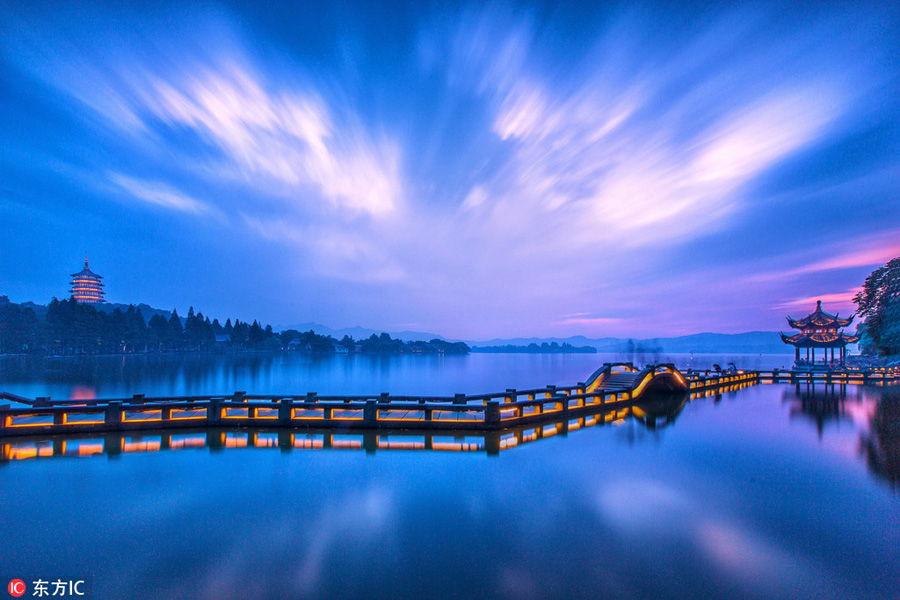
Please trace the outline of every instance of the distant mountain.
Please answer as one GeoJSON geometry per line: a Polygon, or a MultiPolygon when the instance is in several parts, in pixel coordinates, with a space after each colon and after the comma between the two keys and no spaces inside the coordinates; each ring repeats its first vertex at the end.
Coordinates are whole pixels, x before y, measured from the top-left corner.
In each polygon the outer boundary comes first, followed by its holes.
{"type": "Polygon", "coordinates": [[[703,333],[671,338],[661,338],[649,340],[639,340],[645,344],[661,346],[667,353],[712,353],[729,352],[749,354],[793,354],[793,348],[783,343],[778,332],[767,332],[757,331],[735,334],[703,333]]]}
{"type": "MultiPolygon", "coordinates": [[[[359,326],[348,328],[335,329],[318,323],[310,322],[295,325],[276,327],[276,330],[281,330],[294,329],[303,332],[311,330],[320,335],[327,335],[339,340],[347,335],[356,340],[368,338],[372,335],[379,335],[385,331],[366,328],[359,326]]],[[[392,338],[407,341],[430,341],[434,339],[445,340],[447,339],[437,334],[420,332],[404,331],[398,332],[387,332],[392,338]]]]}
{"type": "Polygon", "coordinates": [[[793,351],[781,341],[778,332],[762,332],[759,331],[735,334],[703,333],[684,336],[663,338],[627,339],[608,337],[591,339],[584,336],[575,336],[564,338],[520,338],[494,339],[482,341],[467,340],[468,344],[473,347],[538,344],[555,342],[559,344],[567,343],[576,346],[592,346],[600,352],[613,353],[647,352],[668,353],[698,353],[789,354],[793,351]]]}
{"type": "Polygon", "coordinates": [[[555,342],[559,344],[567,343],[574,346],[592,346],[603,352],[609,351],[613,352],[617,351],[618,345],[627,341],[617,338],[610,337],[600,338],[588,338],[584,336],[573,336],[569,337],[553,337],[541,338],[537,337],[519,338],[497,338],[477,341],[473,340],[465,340],[470,345],[476,345],[480,347],[509,345],[524,346],[534,343],[539,345],[544,342],[549,343],[555,342]]]}

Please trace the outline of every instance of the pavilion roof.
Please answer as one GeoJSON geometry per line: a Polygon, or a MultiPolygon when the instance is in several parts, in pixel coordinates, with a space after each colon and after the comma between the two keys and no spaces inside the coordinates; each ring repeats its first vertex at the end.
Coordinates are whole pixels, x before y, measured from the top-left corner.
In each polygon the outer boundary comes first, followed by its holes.
{"type": "Polygon", "coordinates": [[[800,347],[841,347],[847,344],[859,342],[860,337],[843,333],[843,332],[838,333],[830,332],[807,334],[802,332],[789,336],[782,333],[780,334],[784,343],[800,347]]]}
{"type": "Polygon", "coordinates": [[[75,274],[71,274],[71,277],[76,278],[85,278],[94,279],[98,280],[103,278],[99,275],[90,270],[88,263],[88,259],[85,257],[84,264],[84,268],[79,272],[75,274]]]}
{"type": "Polygon", "coordinates": [[[833,315],[823,311],[821,299],[817,304],[816,310],[804,318],[796,320],[788,316],[787,319],[790,326],[795,329],[803,329],[812,327],[827,328],[840,328],[849,326],[855,318],[851,315],[848,319],[840,318],[837,313],[833,315]]]}

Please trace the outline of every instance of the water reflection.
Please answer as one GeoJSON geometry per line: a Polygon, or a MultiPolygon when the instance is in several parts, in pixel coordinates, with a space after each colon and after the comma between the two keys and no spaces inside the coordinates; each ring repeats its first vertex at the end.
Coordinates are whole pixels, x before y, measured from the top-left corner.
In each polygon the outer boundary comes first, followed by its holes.
{"type": "Polygon", "coordinates": [[[860,448],[866,457],[870,470],[878,476],[886,480],[895,491],[900,487],[900,387],[888,387],[883,390],[880,398],[870,419],[870,430],[861,436],[860,448]]]}
{"type": "Polygon", "coordinates": [[[796,383],[792,388],[785,389],[783,396],[785,402],[790,405],[790,415],[792,419],[801,418],[809,420],[816,427],[820,440],[827,424],[851,420],[847,414],[845,407],[848,400],[848,387],[850,391],[850,401],[858,405],[862,402],[860,386],[843,384],[827,384],[823,382],[796,383]]]}
{"type": "Polygon", "coordinates": [[[790,408],[803,402],[793,386],[758,385],[701,399],[667,398],[592,417],[504,432],[498,437],[445,433],[238,429],[16,440],[16,460],[0,470],[0,506],[15,518],[0,519],[0,533],[11,569],[53,571],[67,568],[92,575],[100,598],[369,598],[374,590],[391,598],[471,598],[473,589],[485,597],[658,598],[894,598],[900,572],[898,498],[869,476],[858,448],[860,431],[842,424],[867,425],[878,413],[881,388],[848,388],[840,430],[828,421],[821,442],[811,419],[790,418],[790,408]],[[836,460],[827,444],[836,438],[853,441],[849,460],[836,460]],[[639,433],[635,445],[622,443],[629,429],[639,433]],[[36,460],[36,458],[94,456],[84,460],[36,460]]]}
{"type": "Polygon", "coordinates": [[[785,386],[781,399],[789,408],[790,419],[806,421],[815,428],[819,442],[827,441],[827,431],[832,428],[836,432],[843,426],[849,427],[858,432],[858,452],[864,457],[870,472],[888,483],[894,491],[900,490],[900,386],[894,384],[882,386],[847,385],[817,382],[785,386]]]}
{"type": "MultiPolygon", "coordinates": [[[[512,388],[525,389],[570,384],[583,380],[603,362],[615,362],[631,357],[616,354],[542,355],[474,354],[466,356],[409,355],[397,356],[362,355],[346,356],[320,356],[294,352],[247,352],[220,354],[175,354],[102,357],[0,357],[0,389],[27,397],[51,396],[55,399],[79,397],[123,397],[138,393],[150,396],[170,396],[226,394],[241,390],[253,393],[298,394],[313,391],[323,394],[367,394],[387,392],[397,395],[451,395],[457,393],[482,393],[488,390],[512,388]]],[[[664,355],[660,358],[688,368],[707,368],[730,359],[743,368],[770,368],[783,362],[783,356],[664,355]]]]}

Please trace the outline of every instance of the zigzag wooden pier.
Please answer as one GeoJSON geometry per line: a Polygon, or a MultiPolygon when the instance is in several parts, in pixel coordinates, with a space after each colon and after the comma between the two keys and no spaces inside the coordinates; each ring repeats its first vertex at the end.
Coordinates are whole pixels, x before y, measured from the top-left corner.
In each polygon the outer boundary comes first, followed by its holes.
{"type": "Polygon", "coordinates": [[[245,428],[347,430],[428,430],[438,432],[488,432],[527,427],[553,421],[564,423],[597,414],[627,409],[659,393],[705,395],[719,390],[763,383],[885,384],[900,380],[900,369],[885,369],[825,371],[679,371],[673,364],[655,364],[639,369],[631,363],[606,363],[586,381],[572,386],[551,386],[527,390],[508,389],[500,393],[446,397],[392,396],[386,393],[377,396],[259,395],[237,392],[229,396],[203,396],[153,398],[140,395],[122,399],[53,401],[49,398],[26,398],[3,392],[0,397],[26,407],[0,406],[0,437],[111,433],[165,429],[218,430],[245,428]]]}

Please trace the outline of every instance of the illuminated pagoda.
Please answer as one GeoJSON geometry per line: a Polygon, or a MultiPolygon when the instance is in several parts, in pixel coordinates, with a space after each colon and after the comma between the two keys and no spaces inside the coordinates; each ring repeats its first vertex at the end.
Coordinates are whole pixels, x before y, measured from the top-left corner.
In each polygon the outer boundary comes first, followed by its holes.
{"type": "Polygon", "coordinates": [[[71,275],[72,279],[72,289],[70,290],[73,299],[79,303],[90,304],[97,304],[105,302],[104,295],[102,277],[90,270],[87,257],[85,257],[83,270],[78,273],[71,275]]]}
{"type": "Polygon", "coordinates": [[[814,365],[816,358],[816,348],[824,349],[823,363],[828,365],[829,361],[828,351],[831,350],[830,364],[835,362],[835,348],[839,350],[838,358],[840,365],[844,363],[846,356],[846,345],[858,342],[859,337],[843,333],[841,329],[850,325],[854,317],[844,318],[824,312],[822,308],[822,302],[818,301],[815,311],[803,319],[795,320],[788,315],[787,319],[791,328],[800,330],[800,333],[788,336],[781,332],[783,342],[795,346],[795,364],[800,365],[814,365]],[[800,352],[801,348],[806,348],[806,355],[805,360],[801,360],[800,352]]]}

